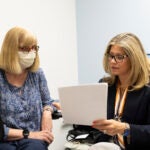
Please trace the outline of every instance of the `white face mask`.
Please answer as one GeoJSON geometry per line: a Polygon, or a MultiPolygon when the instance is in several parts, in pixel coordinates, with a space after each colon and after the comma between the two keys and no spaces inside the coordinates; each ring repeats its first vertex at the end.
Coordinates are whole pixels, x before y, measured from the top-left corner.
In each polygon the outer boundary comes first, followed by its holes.
{"type": "Polygon", "coordinates": [[[25,69],[31,66],[32,66],[32,65],[34,62],[34,60],[36,56],[36,51],[32,51],[34,50],[31,51],[26,53],[26,52],[19,51],[18,53],[21,67],[23,68],[21,69],[25,69]]]}

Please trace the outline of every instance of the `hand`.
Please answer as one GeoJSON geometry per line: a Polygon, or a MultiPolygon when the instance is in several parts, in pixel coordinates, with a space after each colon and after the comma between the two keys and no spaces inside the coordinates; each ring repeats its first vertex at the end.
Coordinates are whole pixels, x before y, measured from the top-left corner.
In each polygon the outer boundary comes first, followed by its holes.
{"type": "Polygon", "coordinates": [[[123,134],[124,132],[125,127],[125,123],[117,121],[112,119],[109,120],[103,119],[99,120],[97,120],[93,121],[92,127],[97,129],[105,133],[106,134],[113,136],[117,134],[118,133],[123,134]]]}
{"type": "Polygon", "coordinates": [[[61,110],[61,107],[59,102],[53,102],[52,105],[53,103],[53,107],[54,106],[58,109],[56,110],[61,110]]]}
{"type": "Polygon", "coordinates": [[[42,140],[50,144],[51,143],[53,142],[54,138],[53,134],[52,133],[52,132],[45,130],[42,131],[32,132],[31,131],[28,138],[37,139],[42,140]]]}

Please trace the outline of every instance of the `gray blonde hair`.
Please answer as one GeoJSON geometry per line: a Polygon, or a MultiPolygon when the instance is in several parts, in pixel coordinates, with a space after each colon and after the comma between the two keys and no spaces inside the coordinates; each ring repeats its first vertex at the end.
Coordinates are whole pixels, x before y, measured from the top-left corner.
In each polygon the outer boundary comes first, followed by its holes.
{"type": "Polygon", "coordinates": [[[111,39],[107,46],[103,60],[104,71],[110,75],[108,78],[104,78],[109,84],[113,84],[117,78],[117,76],[114,76],[111,72],[110,68],[109,67],[109,63],[107,55],[110,52],[111,46],[116,45],[120,46],[124,51],[126,55],[127,55],[130,62],[131,69],[127,81],[129,84],[130,90],[136,90],[141,88],[149,83],[149,72],[150,64],[147,56],[142,45],[142,44],[137,36],[131,33],[122,33],[117,35],[111,39]]]}
{"type": "MultiPolygon", "coordinates": [[[[18,52],[20,46],[28,46],[33,45],[31,44],[37,45],[37,39],[34,34],[27,30],[21,27],[13,27],[7,32],[3,41],[0,56],[0,68],[8,72],[15,74],[20,74],[22,71],[19,61],[18,52]]],[[[28,69],[29,71],[34,72],[38,70],[39,66],[39,57],[38,53],[36,53],[36,57],[34,62],[32,66],[29,68],[28,69]]]]}

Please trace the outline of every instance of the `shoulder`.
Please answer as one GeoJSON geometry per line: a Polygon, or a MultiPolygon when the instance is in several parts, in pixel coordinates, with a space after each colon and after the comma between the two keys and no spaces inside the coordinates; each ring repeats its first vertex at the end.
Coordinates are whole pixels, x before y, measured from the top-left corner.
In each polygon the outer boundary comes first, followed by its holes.
{"type": "Polygon", "coordinates": [[[35,76],[40,75],[44,74],[43,70],[44,69],[40,68],[35,72],[29,72],[29,74],[33,75],[37,75],[35,76]]]}
{"type": "Polygon", "coordinates": [[[137,102],[139,99],[140,105],[145,105],[147,107],[148,106],[149,108],[150,102],[150,86],[144,86],[144,87],[139,90],[138,90],[132,94],[131,95],[132,98],[137,99],[137,102]]]}
{"type": "Polygon", "coordinates": [[[41,68],[39,68],[35,73],[39,74],[42,73],[43,73],[43,69],[41,68]]]}
{"type": "Polygon", "coordinates": [[[143,88],[145,92],[145,94],[150,96],[150,85],[147,85],[143,87],[143,88]]]}
{"type": "Polygon", "coordinates": [[[138,97],[140,100],[142,97],[143,102],[145,99],[147,102],[147,99],[150,103],[149,99],[150,101],[150,86],[144,85],[146,86],[141,87],[143,88],[137,89],[138,90],[129,91],[130,96],[134,97],[138,97]],[[131,94],[130,95],[130,93],[131,93],[131,94]]]}
{"type": "MultiPolygon", "coordinates": [[[[139,90],[147,92],[148,93],[150,93],[150,85],[146,85],[144,86],[140,89],[139,90]]],[[[137,91],[138,91],[138,90],[137,90],[137,91]]]]}
{"type": "Polygon", "coordinates": [[[107,82],[108,84],[108,78],[100,78],[98,82],[100,83],[103,82],[107,82]]]}
{"type": "Polygon", "coordinates": [[[108,83],[109,88],[110,87],[113,86],[117,83],[117,79],[113,79],[110,77],[102,77],[104,78],[100,78],[98,82],[99,83],[103,83],[101,82],[108,83]]]}
{"type": "Polygon", "coordinates": [[[45,80],[45,75],[42,68],[40,68],[35,72],[29,72],[29,77],[30,79],[39,80],[45,80]]]}

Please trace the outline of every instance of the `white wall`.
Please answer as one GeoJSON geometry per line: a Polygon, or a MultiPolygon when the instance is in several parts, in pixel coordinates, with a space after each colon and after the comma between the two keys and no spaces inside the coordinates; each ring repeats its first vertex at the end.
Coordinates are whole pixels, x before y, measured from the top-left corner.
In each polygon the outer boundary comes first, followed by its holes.
{"type": "Polygon", "coordinates": [[[105,49],[110,39],[117,34],[123,32],[131,32],[136,34],[141,40],[143,44],[146,51],[150,53],[150,1],[148,0],[76,0],[77,12],[77,28],[78,58],[78,62],[79,82],[81,83],[98,82],[99,78],[103,77],[105,73],[104,73],[102,64],[102,60],[105,49]]]}
{"type": "Polygon", "coordinates": [[[50,87],[51,96],[54,98],[58,98],[57,88],[60,86],[75,84],[78,82],[77,67],[77,57],[76,34],[76,29],[75,6],[75,0],[0,0],[0,45],[7,31],[14,26],[21,26],[26,28],[34,32],[37,36],[39,41],[40,51],[41,67],[43,68],[48,81],[49,89],[50,87]]]}

